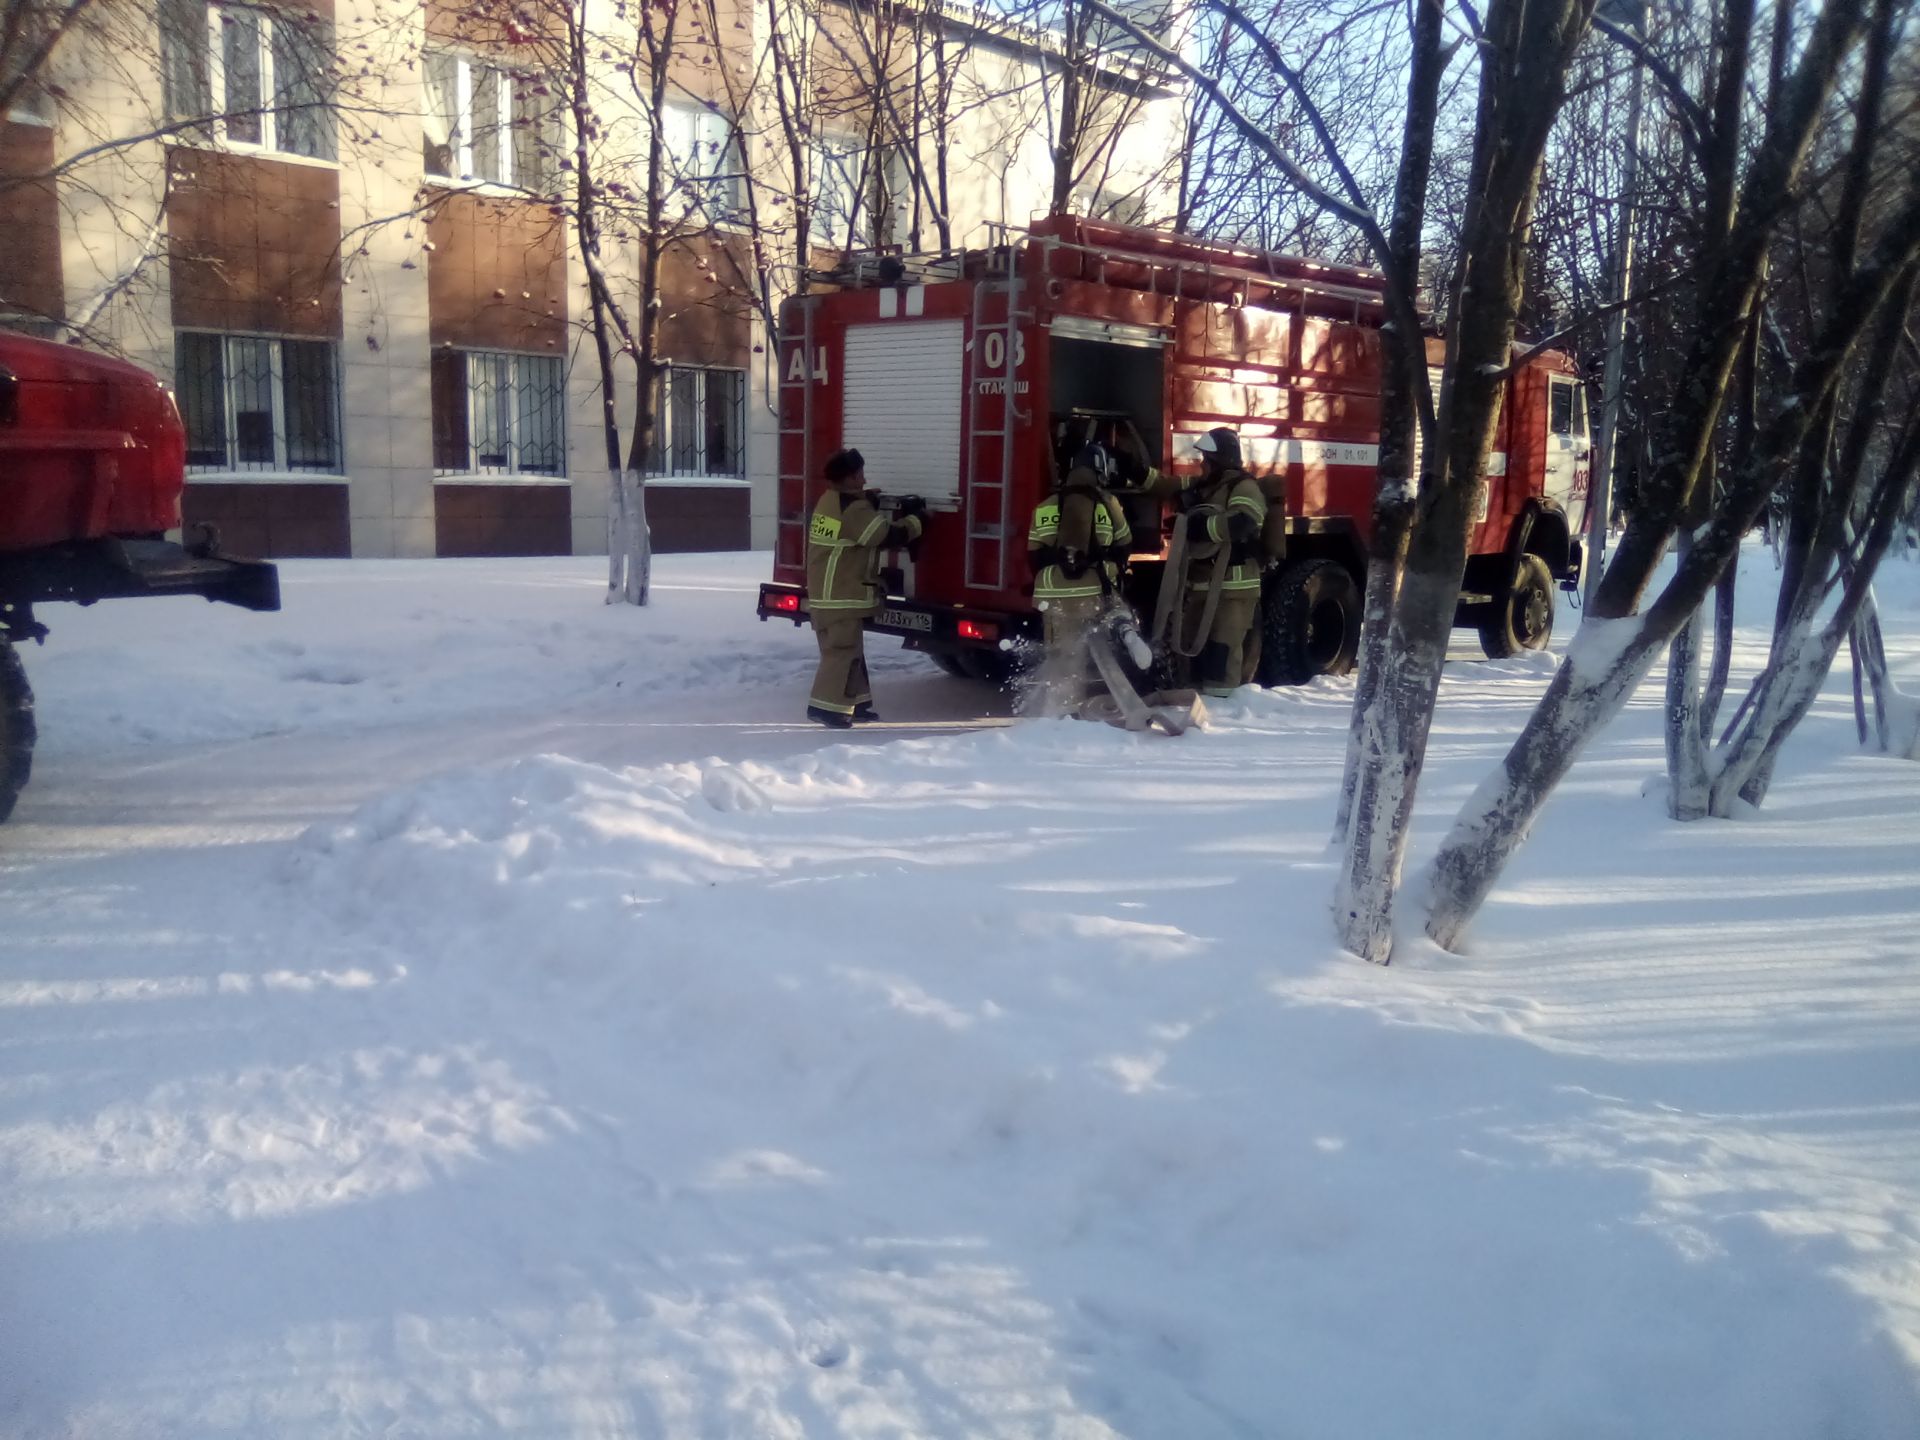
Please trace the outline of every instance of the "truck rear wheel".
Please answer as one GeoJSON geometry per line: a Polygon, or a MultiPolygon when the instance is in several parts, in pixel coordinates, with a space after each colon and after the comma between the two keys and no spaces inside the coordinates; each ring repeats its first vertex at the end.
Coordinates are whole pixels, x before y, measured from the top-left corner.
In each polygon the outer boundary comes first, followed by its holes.
{"type": "Polygon", "coordinates": [[[996,688],[1004,688],[1014,680],[1020,671],[1019,663],[1014,656],[1006,652],[981,648],[969,648],[957,652],[956,657],[961,667],[961,673],[967,677],[990,685],[996,688]]]}
{"type": "Polygon", "coordinates": [[[1361,595],[1349,571],[1335,559],[1307,559],[1291,564],[1266,584],[1261,607],[1262,642],[1258,678],[1266,686],[1303,684],[1320,675],[1345,676],[1356,664],[1362,624],[1361,595]]]}
{"type": "Polygon", "coordinates": [[[36,732],[33,698],[22,663],[12,643],[0,639],[0,822],[4,822],[11,814],[20,792],[29,781],[36,732]]]}
{"type": "Polygon", "coordinates": [[[1483,651],[1489,659],[1511,658],[1523,652],[1544,649],[1550,639],[1554,617],[1553,580],[1545,561],[1536,555],[1522,554],[1514,580],[1505,596],[1497,597],[1480,622],[1479,631],[1483,651]]]}
{"type": "Polygon", "coordinates": [[[973,678],[955,653],[950,651],[930,649],[922,652],[930,660],[942,671],[953,678],[968,679],[973,678]]]}

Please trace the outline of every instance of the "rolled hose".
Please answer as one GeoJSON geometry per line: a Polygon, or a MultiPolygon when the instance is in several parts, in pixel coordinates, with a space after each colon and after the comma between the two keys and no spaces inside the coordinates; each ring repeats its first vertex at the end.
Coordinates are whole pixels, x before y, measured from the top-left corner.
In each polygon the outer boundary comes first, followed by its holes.
{"type": "Polygon", "coordinates": [[[1187,590],[1189,564],[1205,562],[1189,560],[1186,519],[1193,513],[1204,513],[1209,507],[1199,507],[1175,525],[1164,568],[1151,631],[1151,645],[1156,651],[1167,645],[1179,656],[1190,659],[1197,656],[1211,630],[1226,573],[1231,561],[1230,546],[1220,544],[1212,557],[1212,569],[1207,581],[1207,595],[1191,641],[1181,633],[1175,617],[1179,599],[1187,590]]]}

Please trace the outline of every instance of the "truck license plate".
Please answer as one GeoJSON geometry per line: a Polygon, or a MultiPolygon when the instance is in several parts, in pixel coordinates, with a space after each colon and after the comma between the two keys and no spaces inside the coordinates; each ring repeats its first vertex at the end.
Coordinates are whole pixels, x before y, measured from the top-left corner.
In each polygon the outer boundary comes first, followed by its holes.
{"type": "Polygon", "coordinates": [[[933,627],[931,614],[927,613],[890,608],[884,608],[879,612],[878,621],[884,627],[930,633],[933,627]]]}

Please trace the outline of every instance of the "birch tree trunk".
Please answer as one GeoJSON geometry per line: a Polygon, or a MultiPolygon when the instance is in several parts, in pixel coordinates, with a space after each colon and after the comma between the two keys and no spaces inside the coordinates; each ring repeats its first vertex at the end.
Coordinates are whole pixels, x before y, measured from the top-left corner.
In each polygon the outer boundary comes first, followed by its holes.
{"type": "Polygon", "coordinates": [[[1716,584],[1714,595],[1714,632],[1711,670],[1700,709],[1700,731],[1703,737],[1711,735],[1729,682],[1734,638],[1735,606],[1740,552],[1736,551],[1716,584]]]}
{"type": "Polygon", "coordinates": [[[1855,626],[1856,662],[1864,673],[1873,701],[1873,721],[1868,743],[1880,753],[1899,759],[1920,760],[1920,697],[1902,692],[1892,681],[1875,597],[1870,586],[1855,626]]]}
{"type": "Polygon", "coordinates": [[[627,527],[626,566],[624,597],[629,604],[643,606],[649,603],[652,554],[650,532],[645,503],[646,487],[643,472],[628,469],[623,478],[623,487],[627,497],[624,507],[627,527]]]}
{"type": "Polygon", "coordinates": [[[1485,474],[1524,284],[1527,238],[1547,136],[1563,100],[1566,71],[1587,26],[1587,9],[1571,0],[1497,0],[1487,10],[1473,166],[1451,308],[1452,317],[1436,425],[1440,442],[1424,456],[1421,485],[1371,715],[1355,717],[1361,747],[1344,852],[1332,902],[1336,936],[1345,949],[1381,964],[1391,959],[1393,911],[1444,661],[1459,596],[1475,499],[1485,474]]]}
{"type": "MultiPolygon", "coordinates": [[[[1387,660],[1391,626],[1405,562],[1422,454],[1437,449],[1434,401],[1428,381],[1424,334],[1397,313],[1383,333],[1383,365],[1378,469],[1364,590],[1362,631],[1347,749],[1333,833],[1334,845],[1347,840],[1360,773],[1379,764],[1384,739],[1376,718],[1387,660]]],[[[1417,293],[1440,85],[1449,58],[1441,46],[1443,18],[1438,0],[1422,0],[1416,11],[1407,110],[1390,232],[1389,283],[1407,298],[1401,312],[1411,309],[1417,293]]]]}
{"type": "MultiPolygon", "coordinates": [[[[1700,687],[1700,642],[1704,602],[1681,626],[1669,647],[1665,713],[1665,743],[1669,783],[1668,808],[1671,819],[1692,822],[1708,815],[1709,787],[1706,746],[1702,731],[1703,711],[1700,687]]],[[[1681,535],[1683,558],[1691,539],[1684,530],[1681,535]]]]}

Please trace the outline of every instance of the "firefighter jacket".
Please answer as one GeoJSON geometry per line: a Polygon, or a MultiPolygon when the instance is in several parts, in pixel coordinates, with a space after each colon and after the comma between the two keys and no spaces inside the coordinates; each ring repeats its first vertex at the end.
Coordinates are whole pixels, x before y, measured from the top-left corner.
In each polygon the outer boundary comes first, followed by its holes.
{"type": "Polygon", "coordinates": [[[1097,596],[1110,587],[1118,574],[1118,560],[1132,543],[1131,531],[1119,502],[1102,488],[1090,470],[1076,468],[1057,491],[1042,501],[1033,514],[1028,537],[1029,557],[1035,571],[1034,596],[1039,601],[1097,596]]]}
{"type": "MultiPolygon", "coordinates": [[[[1188,533],[1190,541],[1206,540],[1231,547],[1231,561],[1221,585],[1223,591],[1259,591],[1266,554],[1261,538],[1269,503],[1258,481],[1237,468],[1211,477],[1197,477],[1182,495],[1185,507],[1204,510],[1205,520],[1188,533]]],[[[1195,572],[1188,581],[1193,589],[1209,588],[1209,579],[1195,572]]]]}
{"type": "Polygon", "coordinates": [[[919,518],[911,515],[896,524],[863,494],[828,489],[815,504],[809,525],[807,557],[807,594],[811,612],[872,612],[879,604],[878,568],[881,551],[918,539],[923,529],[919,518]]]}

